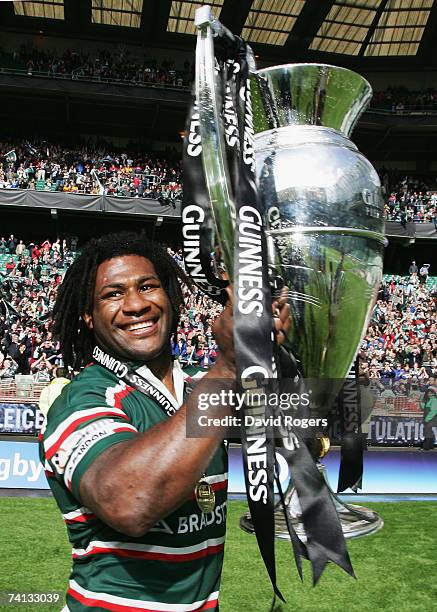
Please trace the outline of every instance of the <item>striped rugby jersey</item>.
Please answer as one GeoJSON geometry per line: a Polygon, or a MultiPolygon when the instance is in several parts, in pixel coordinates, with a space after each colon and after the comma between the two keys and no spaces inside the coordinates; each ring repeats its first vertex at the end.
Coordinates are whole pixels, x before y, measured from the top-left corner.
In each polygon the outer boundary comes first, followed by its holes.
{"type": "MultiPolygon", "coordinates": [[[[84,369],[65,389],[49,410],[47,422],[40,439],[40,456],[45,468],[49,484],[66,523],[72,550],[73,563],[67,595],[67,610],[74,612],[105,610],[125,612],[133,611],[178,612],[218,610],[218,599],[225,535],[227,483],[227,455],[223,444],[217,451],[207,471],[206,479],[212,486],[216,495],[215,511],[205,514],[200,511],[193,495],[173,513],[159,522],[142,537],[135,538],[118,532],[104,523],[82,504],[78,493],[80,479],[96,457],[113,444],[130,439],[168,417],[156,402],[118,379],[115,375],[99,365],[94,364],[84,369]]],[[[174,380],[178,403],[145,365],[135,369],[163,393],[176,407],[183,403],[184,382],[188,378],[195,379],[204,374],[195,366],[183,372],[175,361],[174,380]]]]}

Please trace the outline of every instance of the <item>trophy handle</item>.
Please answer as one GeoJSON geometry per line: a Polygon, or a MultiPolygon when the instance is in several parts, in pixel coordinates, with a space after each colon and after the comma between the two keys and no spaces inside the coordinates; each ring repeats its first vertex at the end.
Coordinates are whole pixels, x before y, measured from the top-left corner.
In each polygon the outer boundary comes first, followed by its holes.
{"type": "Polygon", "coordinates": [[[225,148],[220,120],[216,82],[214,45],[213,36],[220,36],[232,43],[235,39],[231,32],[224,27],[221,23],[214,19],[210,6],[203,6],[195,11],[195,25],[198,31],[196,50],[195,83],[195,90],[199,119],[202,150],[202,161],[205,180],[209,196],[215,227],[220,229],[216,232],[221,253],[228,274],[231,278],[233,272],[235,223],[236,215],[235,203],[231,193],[228,166],[224,152],[225,148]]]}

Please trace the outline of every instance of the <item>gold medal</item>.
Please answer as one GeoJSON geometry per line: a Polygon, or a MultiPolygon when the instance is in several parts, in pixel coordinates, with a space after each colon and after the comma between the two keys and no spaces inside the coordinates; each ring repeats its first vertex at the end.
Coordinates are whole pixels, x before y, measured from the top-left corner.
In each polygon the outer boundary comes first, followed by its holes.
{"type": "Polygon", "coordinates": [[[195,488],[195,495],[196,501],[200,509],[204,513],[208,513],[213,511],[215,507],[215,494],[213,489],[211,485],[205,480],[200,480],[197,484],[195,488]]]}

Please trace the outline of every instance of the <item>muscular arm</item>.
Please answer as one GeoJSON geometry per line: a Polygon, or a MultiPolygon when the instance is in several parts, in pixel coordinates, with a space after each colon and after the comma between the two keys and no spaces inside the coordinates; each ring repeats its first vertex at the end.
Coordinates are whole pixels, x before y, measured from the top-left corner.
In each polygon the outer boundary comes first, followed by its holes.
{"type": "MultiPolygon", "coordinates": [[[[226,308],[216,323],[214,332],[221,348],[221,353],[215,365],[199,383],[179,411],[173,416],[128,441],[119,443],[107,449],[90,466],[82,478],[79,489],[81,501],[106,523],[121,532],[136,537],[143,535],[162,518],[168,515],[191,496],[198,481],[206,469],[223,437],[220,428],[212,429],[209,438],[186,438],[186,422],[188,410],[196,410],[198,394],[216,392],[224,388],[230,389],[235,387],[235,376],[232,331],[232,317],[230,308],[226,308]]],[[[275,321],[276,329],[288,330],[289,324],[289,309],[280,305],[281,314],[275,321]]],[[[220,418],[229,414],[229,407],[209,406],[208,417],[220,418]]]]}
{"type": "MultiPolygon", "coordinates": [[[[218,431],[212,431],[210,438],[187,438],[186,433],[187,414],[189,410],[196,410],[198,394],[226,387],[231,388],[235,385],[232,320],[232,308],[228,306],[216,322],[214,330],[222,348],[221,355],[217,362],[198,384],[178,412],[173,416],[128,441],[119,443],[107,449],[92,463],[82,478],[79,488],[80,500],[106,523],[121,532],[136,537],[143,535],[158,521],[173,511],[191,496],[198,481],[206,469],[223,437],[218,431]]],[[[226,416],[228,408],[210,406],[207,416],[216,417],[226,416]]]]}
{"type": "MultiPolygon", "coordinates": [[[[228,388],[232,387],[235,376],[226,364],[219,362],[198,384],[187,401],[173,417],[156,425],[144,433],[138,434],[134,439],[114,445],[101,454],[93,463],[82,478],[80,486],[81,501],[106,523],[119,531],[137,537],[143,535],[159,520],[170,513],[189,498],[223,438],[217,431],[211,432],[212,438],[186,438],[186,420],[188,411],[195,408],[197,395],[202,392],[210,392],[215,379],[228,379],[228,388]]],[[[226,415],[228,409],[220,406],[208,409],[208,416],[214,417],[226,415]]],[[[220,389],[225,386],[220,380],[220,389]]]]}

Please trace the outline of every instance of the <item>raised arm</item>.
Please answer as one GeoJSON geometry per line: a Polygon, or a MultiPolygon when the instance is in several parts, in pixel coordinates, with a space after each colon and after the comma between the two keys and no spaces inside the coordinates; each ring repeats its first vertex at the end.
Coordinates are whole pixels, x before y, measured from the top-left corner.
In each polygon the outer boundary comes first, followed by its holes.
{"type": "MultiPolygon", "coordinates": [[[[143,535],[155,524],[188,499],[211,460],[214,453],[222,440],[222,435],[216,431],[211,432],[211,438],[186,438],[187,411],[196,407],[198,395],[226,388],[230,389],[235,387],[235,375],[232,334],[232,319],[231,308],[227,307],[216,322],[215,334],[221,348],[221,353],[216,363],[199,383],[176,414],[130,440],[116,444],[105,451],[92,463],[82,478],[79,489],[81,501],[106,523],[121,532],[136,537],[143,535]]],[[[207,416],[216,417],[226,416],[229,409],[221,406],[211,406],[207,416]]]]}

